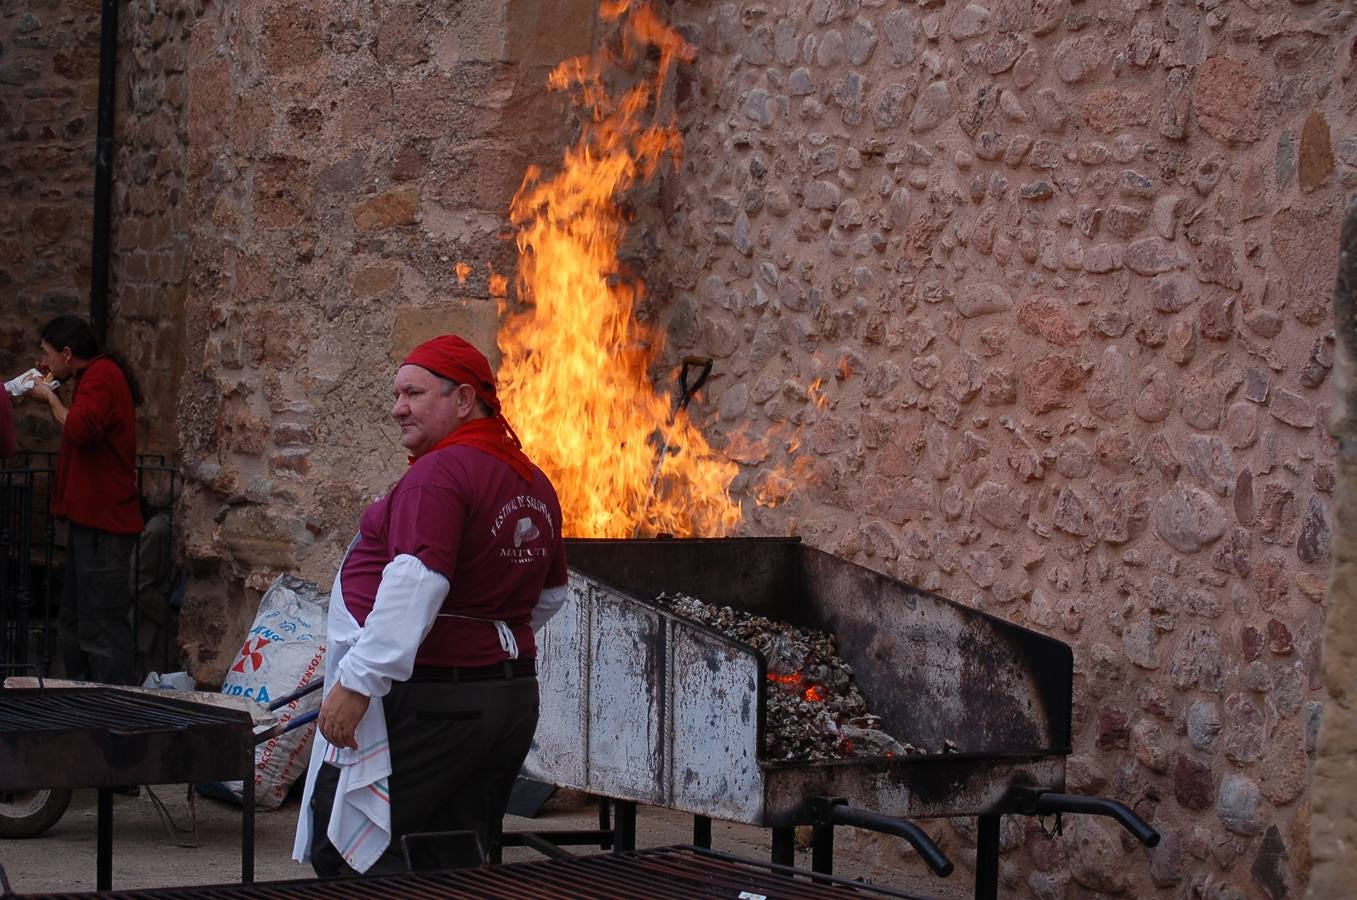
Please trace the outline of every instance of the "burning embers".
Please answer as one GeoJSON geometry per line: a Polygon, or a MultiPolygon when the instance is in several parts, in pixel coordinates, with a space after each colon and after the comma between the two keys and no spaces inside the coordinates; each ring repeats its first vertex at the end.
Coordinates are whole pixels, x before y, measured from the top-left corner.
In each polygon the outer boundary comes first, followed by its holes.
{"type": "Polygon", "coordinates": [[[659,605],[760,651],[767,661],[769,686],[765,727],[765,756],[772,761],[809,761],[855,757],[890,757],[908,754],[924,754],[928,751],[901,743],[880,729],[880,717],[871,713],[853,681],[853,669],[838,656],[834,635],[710,604],[682,594],[661,594],[655,599],[659,605]]]}

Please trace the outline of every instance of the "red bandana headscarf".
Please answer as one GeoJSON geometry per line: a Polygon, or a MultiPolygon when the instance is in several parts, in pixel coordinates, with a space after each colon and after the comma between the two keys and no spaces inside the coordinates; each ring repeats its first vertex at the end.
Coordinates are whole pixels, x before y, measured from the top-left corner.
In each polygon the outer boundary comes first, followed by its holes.
{"type": "Polygon", "coordinates": [[[468,342],[456,335],[442,335],[420,344],[403,360],[402,365],[415,365],[460,384],[469,384],[491,413],[490,417],[465,422],[434,445],[429,452],[458,444],[472,446],[510,465],[518,475],[528,482],[533,480],[535,468],[521,449],[521,443],[502,413],[490,365],[484,355],[468,342]]]}

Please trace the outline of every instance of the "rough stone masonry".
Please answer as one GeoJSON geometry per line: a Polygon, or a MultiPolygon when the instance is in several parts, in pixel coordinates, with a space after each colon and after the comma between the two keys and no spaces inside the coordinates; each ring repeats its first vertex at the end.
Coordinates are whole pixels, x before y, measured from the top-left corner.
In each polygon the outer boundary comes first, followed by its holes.
{"type": "MultiPolygon", "coordinates": [[[[793,3],[676,3],[671,15],[701,52],[673,92],[686,140],[682,170],[662,183],[640,247],[657,247],[653,303],[677,350],[715,356],[706,426],[713,435],[800,429],[815,477],[779,508],[750,510],[751,533],[801,532],[811,544],[1070,641],[1076,652],[1075,754],[1069,760],[1069,789],[1119,797],[1154,821],[1165,839],[1153,852],[1131,849],[1114,827],[1085,819],[1052,841],[1029,819],[1005,823],[1004,893],[1037,896],[1300,896],[1309,874],[1310,773],[1323,704],[1321,656],[1337,445],[1327,429],[1334,344],[1331,304],[1343,194],[1357,184],[1357,19],[1348,3],[1011,0],[809,0],[793,3]],[[813,403],[808,388],[820,378],[826,407],[813,403]]],[[[961,822],[945,840],[964,857],[974,835],[961,822]]],[[[782,461],[776,446],[745,473],[782,461]]]]}
{"type": "MultiPolygon", "coordinates": [[[[683,166],[637,197],[629,261],[650,283],[643,315],[667,328],[669,352],[713,355],[717,374],[690,411],[745,467],[736,485],[749,534],[799,533],[816,546],[1067,640],[1075,647],[1078,698],[1068,787],[1129,801],[1165,834],[1153,853],[1127,847],[1113,826],[1084,818],[1051,840],[1030,819],[1004,821],[1003,891],[1011,896],[1299,897],[1310,875],[1311,772],[1325,698],[1320,662],[1339,446],[1328,430],[1335,337],[1331,306],[1343,197],[1357,182],[1357,23],[1350,3],[1295,0],[677,0],[663,9],[699,49],[668,97],[685,133],[683,166]],[[752,452],[734,434],[792,437],[806,478],[775,509],[750,499],[785,455],[786,440],[752,452]]],[[[592,2],[264,0],[248,4],[133,2],[125,10],[113,336],[169,393],[179,453],[190,475],[181,514],[192,581],[185,617],[188,658],[205,681],[221,674],[261,590],[282,570],[327,583],[361,507],[398,474],[403,456],[383,418],[387,367],[421,336],[454,327],[491,346],[497,319],[490,275],[514,270],[504,213],[528,162],[550,162],[569,138],[569,110],[541,87],[552,64],[601,43],[592,2]],[[471,282],[457,288],[452,265],[474,261],[471,282]]],[[[90,141],[73,98],[90,94],[91,8],[82,0],[30,0],[0,8],[0,129],[21,152],[3,175],[17,200],[0,211],[0,289],[16,283],[23,316],[38,317],[79,295],[80,189],[62,144],[90,141]]],[[[975,835],[961,822],[927,826],[963,864],[975,835]]],[[[0,351],[16,360],[24,327],[0,312],[0,351]]]]}

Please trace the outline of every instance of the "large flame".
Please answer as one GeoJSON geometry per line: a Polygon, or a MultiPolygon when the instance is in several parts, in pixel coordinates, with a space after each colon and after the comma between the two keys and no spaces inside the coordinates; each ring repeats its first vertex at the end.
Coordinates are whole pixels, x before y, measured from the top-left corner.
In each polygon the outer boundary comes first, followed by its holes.
{"type": "Polygon", "coordinates": [[[551,478],[560,496],[567,534],[589,537],[630,537],[636,534],[724,535],[740,521],[741,511],[728,492],[739,465],[712,451],[702,434],[675,407],[674,394],[657,392],[647,375],[662,349],[661,335],[637,322],[633,314],[643,286],[619,273],[618,248],[628,224],[615,199],[638,181],[650,180],[668,159],[676,162],[682,140],[672,120],[656,121],[666,77],[679,60],[691,58],[691,49],[646,6],[604,3],[601,16],[620,23],[621,57],[601,51],[561,63],[549,77],[552,89],[571,90],[574,101],[589,113],[578,142],[565,153],[558,173],[550,177],[530,167],[510,209],[519,247],[518,298],[528,309],[513,313],[508,300],[501,300],[499,386],[504,406],[528,453],[551,478]],[[654,72],[615,97],[608,92],[604,75],[652,67],[654,72]],[[659,49],[658,61],[638,62],[647,46],[659,49]]]}

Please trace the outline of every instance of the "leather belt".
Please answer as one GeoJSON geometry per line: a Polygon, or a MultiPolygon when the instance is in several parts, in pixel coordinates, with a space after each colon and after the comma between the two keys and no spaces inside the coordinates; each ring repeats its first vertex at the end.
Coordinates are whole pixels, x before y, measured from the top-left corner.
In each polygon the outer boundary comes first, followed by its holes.
{"type": "Polygon", "coordinates": [[[452,683],[482,681],[503,680],[526,677],[536,677],[536,660],[507,660],[502,663],[478,667],[415,666],[409,681],[414,682],[435,682],[452,683]]]}

